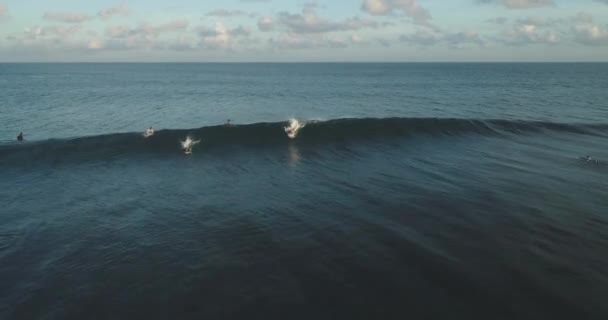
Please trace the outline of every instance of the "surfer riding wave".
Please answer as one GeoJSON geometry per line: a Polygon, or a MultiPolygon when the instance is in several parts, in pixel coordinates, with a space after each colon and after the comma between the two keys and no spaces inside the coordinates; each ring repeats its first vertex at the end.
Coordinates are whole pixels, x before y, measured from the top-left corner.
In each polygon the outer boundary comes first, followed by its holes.
{"type": "Polygon", "coordinates": [[[200,140],[194,140],[189,136],[188,135],[184,141],[180,141],[180,143],[184,152],[184,153],[188,155],[192,153],[192,150],[194,146],[200,142],[200,140]]]}
{"type": "Polygon", "coordinates": [[[305,123],[304,122],[300,122],[296,119],[293,118],[289,120],[288,125],[289,126],[284,127],[284,129],[288,137],[292,139],[296,138],[299,131],[301,129],[305,127],[305,123]]]}

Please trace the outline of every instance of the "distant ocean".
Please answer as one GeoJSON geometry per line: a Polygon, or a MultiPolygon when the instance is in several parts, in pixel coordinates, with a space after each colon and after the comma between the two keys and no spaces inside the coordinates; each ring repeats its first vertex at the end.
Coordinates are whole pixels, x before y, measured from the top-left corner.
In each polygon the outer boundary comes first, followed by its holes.
{"type": "Polygon", "coordinates": [[[0,64],[0,319],[608,319],[608,64],[426,64],[0,64]],[[293,117],[305,124],[295,139],[288,139],[283,126],[293,117]],[[179,142],[188,136],[199,141],[191,155],[184,155],[179,142]],[[151,138],[141,135],[151,125],[156,132],[151,138]],[[26,141],[15,141],[21,130],[26,141]]]}

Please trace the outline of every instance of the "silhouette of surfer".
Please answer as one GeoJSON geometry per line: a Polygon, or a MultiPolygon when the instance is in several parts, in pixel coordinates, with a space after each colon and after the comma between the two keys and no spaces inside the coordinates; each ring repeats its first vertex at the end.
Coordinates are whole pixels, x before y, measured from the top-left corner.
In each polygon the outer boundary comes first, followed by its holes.
{"type": "Polygon", "coordinates": [[[23,132],[20,132],[18,136],[17,135],[17,140],[19,141],[23,141],[24,137],[23,139],[23,132]]]}
{"type": "Polygon", "coordinates": [[[595,164],[599,164],[599,161],[590,157],[589,155],[586,156],[578,158],[588,163],[595,164]]]}

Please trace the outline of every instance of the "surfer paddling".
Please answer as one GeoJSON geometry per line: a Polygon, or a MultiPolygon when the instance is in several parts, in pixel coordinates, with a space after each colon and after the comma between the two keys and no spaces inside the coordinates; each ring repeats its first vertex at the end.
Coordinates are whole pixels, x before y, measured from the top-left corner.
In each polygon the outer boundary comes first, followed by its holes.
{"type": "Polygon", "coordinates": [[[588,155],[587,156],[581,157],[579,159],[585,162],[593,164],[597,164],[601,163],[597,160],[592,158],[588,155]]]}

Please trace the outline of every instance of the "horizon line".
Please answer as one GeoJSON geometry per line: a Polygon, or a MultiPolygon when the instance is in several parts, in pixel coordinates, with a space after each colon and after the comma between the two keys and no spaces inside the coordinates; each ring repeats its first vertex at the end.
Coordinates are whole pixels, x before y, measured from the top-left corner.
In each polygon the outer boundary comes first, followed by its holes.
{"type": "Polygon", "coordinates": [[[556,63],[574,63],[587,64],[608,63],[608,61],[578,61],[574,60],[552,61],[538,61],[534,60],[526,61],[510,61],[506,60],[486,61],[449,61],[444,61],[222,61],[151,61],[147,62],[137,61],[0,61],[0,64],[423,64],[440,63],[461,64],[474,63],[478,64],[489,63],[502,63],[506,64],[529,63],[545,64],[556,63]]]}

